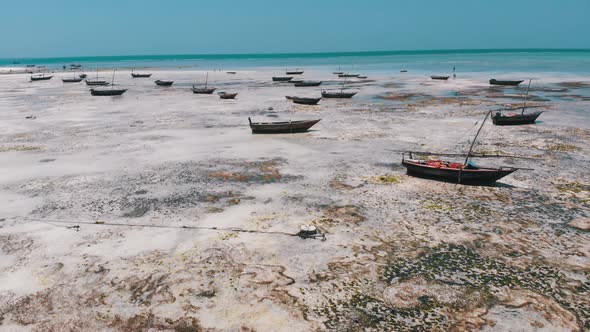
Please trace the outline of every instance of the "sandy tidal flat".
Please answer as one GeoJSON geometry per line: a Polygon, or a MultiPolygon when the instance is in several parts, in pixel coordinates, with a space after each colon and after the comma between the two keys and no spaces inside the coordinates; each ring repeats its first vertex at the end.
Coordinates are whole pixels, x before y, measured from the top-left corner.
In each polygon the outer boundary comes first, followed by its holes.
{"type": "Polygon", "coordinates": [[[220,91],[239,92],[237,100],[220,100],[217,95],[194,95],[189,89],[191,82],[204,80],[204,72],[155,70],[150,79],[131,79],[128,72],[117,72],[117,83],[129,89],[122,97],[91,97],[85,84],[62,84],[59,74],[48,82],[30,82],[27,74],[0,75],[0,331],[144,331],[166,330],[243,331],[390,330],[576,331],[590,328],[590,124],[587,101],[590,96],[589,77],[536,75],[530,101],[545,111],[534,126],[498,127],[486,122],[476,151],[535,157],[531,159],[481,159],[476,163],[525,167],[491,187],[463,186],[407,177],[397,150],[465,152],[486,111],[501,104],[521,103],[522,88],[489,88],[485,74],[468,74],[442,83],[417,74],[383,73],[345,81],[347,87],[359,92],[353,99],[322,100],[318,106],[293,105],[284,95],[319,96],[321,89],[339,88],[341,82],[326,68],[307,69],[304,78],[325,80],[319,88],[299,88],[269,80],[282,70],[270,68],[235,73],[209,72],[209,83],[220,91]],[[288,135],[251,135],[246,118],[262,121],[322,119],[309,133],[288,135]],[[326,234],[326,241],[295,237],[301,224],[313,224],[326,234]],[[168,88],[154,86],[154,79],[173,79],[176,85],[168,88]]]}

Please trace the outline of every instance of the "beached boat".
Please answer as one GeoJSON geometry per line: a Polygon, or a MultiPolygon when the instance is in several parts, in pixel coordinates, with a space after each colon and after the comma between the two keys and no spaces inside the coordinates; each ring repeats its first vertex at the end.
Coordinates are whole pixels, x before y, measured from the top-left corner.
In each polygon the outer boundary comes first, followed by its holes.
{"type": "Polygon", "coordinates": [[[232,74],[232,75],[236,74],[236,71],[229,71],[225,72],[228,74],[232,74]]]}
{"type": "Polygon", "coordinates": [[[279,82],[287,82],[292,80],[294,78],[291,76],[281,76],[277,77],[272,77],[272,81],[279,82]]]}
{"type": "Polygon", "coordinates": [[[218,95],[219,95],[221,99],[235,99],[235,97],[239,94],[237,93],[219,92],[218,91],[218,95]]]}
{"type": "Polygon", "coordinates": [[[158,80],[154,81],[155,84],[159,86],[170,86],[175,82],[173,81],[169,81],[158,80]]]}
{"type": "Polygon", "coordinates": [[[82,81],[84,79],[79,77],[74,77],[72,78],[62,78],[62,82],[65,83],[77,83],[82,81]]]}
{"type": "Polygon", "coordinates": [[[97,66],[96,75],[96,79],[92,80],[86,80],[86,85],[89,86],[106,86],[110,84],[107,81],[103,80],[99,80],[98,72],[98,68],[97,66]]]}
{"type": "Polygon", "coordinates": [[[491,184],[500,179],[518,170],[518,168],[510,167],[482,167],[476,166],[469,162],[469,158],[471,157],[474,144],[485,122],[492,112],[488,111],[472,142],[464,163],[460,163],[441,160],[425,160],[413,159],[412,152],[408,152],[410,159],[405,159],[405,153],[402,154],[402,164],[407,170],[408,175],[462,184],[491,184]]]}
{"type": "Polygon", "coordinates": [[[71,64],[70,67],[75,68],[79,68],[82,66],[79,64],[71,64]]]}
{"type": "Polygon", "coordinates": [[[498,125],[514,125],[533,124],[543,111],[539,111],[525,114],[526,105],[527,99],[529,92],[532,79],[529,82],[524,99],[522,110],[520,114],[512,113],[505,114],[500,111],[504,110],[499,110],[492,114],[492,118],[493,124],[498,125]]]}
{"type": "Polygon", "coordinates": [[[290,96],[288,95],[284,97],[288,100],[291,100],[296,97],[294,96],[290,96]]]}
{"type": "Polygon", "coordinates": [[[409,71],[407,70],[403,69],[405,70],[400,70],[400,73],[405,73],[409,71]]]}
{"type": "Polygon", "coordinates": [[[502,80],[490,79],[489,84],[491,85],[510,86],[516,86],[523,82],[525,80],[502,80]]]}
{"type": "Polygon", "coordinates": [[[79,76],[81,79],[85,79],[87,76],[87,74],[83,73],[81,74],[79,74],[79,76]]]}
{"type": "Polygon", "coordinates": [[[288,82],[291,83],[300,83],[304,81],[303,79],[292,79],[288,82]]]}
{"type": "Polygon", "coordinates": [[[132,70],[131,74],[132,78],[147,78],[151,77],[152,74],[150,73],[134,73],[132,70]]]}
{"type": "Polygon", "coordinates": [[[294,86],[297,87],[312,87],[321,85],[324,82],[320,81],[300,81],[302,82],[298,82],[294,83],[294,86]]]}
{"type": "Polygon", "coordinates": [[[54,76],[52,75],[40,74],[38,75],[31,75],[30,79],[32,80],[30,81],[36,81],[49,80],[54,76]]]}
{"type": "Polygon", "coordinates": [[[286,70],[286,75],[300,75],[304,73],[304,71],[302,70],[296,69],[294,70],[286,70]]]}
{"type": "Polygon", "coordinates": [[[318,103],[321,99],[321,97],[317,98],[301,97],[291,96],[291,98],[290,98],[293,102],[294,103],[298,104],[313,105],[317,105],[318,103]]]}
{"type": "Polygon", "coordinates": [[[211,94],[217,89],[213,87],[208,87],[208,71],[206,75],[206,79],[205,86],[203,87],[197,87],[194,83],[191,89],[193,93],[198,94],[211,94]]]}
{"type": "Polygon", "coordinates": [[[127,91],[127,89],[115,89],[114,86],[114,82],[116,69],[114,69],[111,84],[111,88],[109,89],[93,89],[95,88],[90,89],[91,95],[94,96],[116,96],[121,95],[127,91]]]}
{"type": "Polygon", "coordinates": [[[345,92],[341,90],[339,91],[330,91],[322,90],[321,94],[323,98],[352,98],[355,94],[356,96],[357,92],[345,92]]]}
{"type": "Polygon", "coordinates": [[[429,77],[434,80],[447,80],[451,77],[449,76],[443,76],[437,75],[433,75],[429,77]]]}
{"type": "Polygon", "coordinates": [[[367,79],[367,76],[363,75],[359,75],[358,77],[357,75],[357,78],[362,79],[367,79]]]}
{"type": "Polygon", "coordinates": [[[252,122],[250,118],[248,118],[249,124],[253,134],[266,134],[289,133],[297,133],[304,132],[308,131],[311,127],[320,121],[322,119],[312,120],[291,121],[277,122],[252,122]]]}
{"type": "Polygon", "coordinates": [[[127,89],[113,89],[115,88],[107,89],[96,89],[92,88],[94,89],[90,89],[91,95],[94,96],[114,96],[121,95],[127,91],[127,89]]]}
{"type": "Polygon", "coordinates": [[[338,74],[338,77],[343,78],[348,78],[357,77],[361,74],[347,73],[342,73],[338,74]]]}

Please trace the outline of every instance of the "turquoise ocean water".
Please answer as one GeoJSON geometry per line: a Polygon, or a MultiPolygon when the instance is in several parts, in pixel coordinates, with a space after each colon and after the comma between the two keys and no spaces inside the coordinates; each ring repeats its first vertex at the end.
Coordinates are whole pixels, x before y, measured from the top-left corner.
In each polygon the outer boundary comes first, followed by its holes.
{"type": "Polygon", "coordinates": [[[27,64],[43,65],[57,69],[70,64],[80,64],[84,67],[113,67],[118,68],[145,67],[200,69],[209,70],[216,69],[229,70],[250,69],[262,67],[329,67],[334,70],[351,71],[361,71],[368,74],[373,72],[396,71],[404,68],[414,72],[437,73],[450,72],[454,66],[458,72],[467,72],[474,73],[483,72],[506,73],[515,72],[575,74],[580,75],[590,75],[590,50],[555,49],[523,49],[517,50],[497,49],[495,50],[444,50],[422,51],[399,51],[336,53],[259,54],[157,55],[38,58],[0,59],[0,66],[23,66],[27,64]]]}

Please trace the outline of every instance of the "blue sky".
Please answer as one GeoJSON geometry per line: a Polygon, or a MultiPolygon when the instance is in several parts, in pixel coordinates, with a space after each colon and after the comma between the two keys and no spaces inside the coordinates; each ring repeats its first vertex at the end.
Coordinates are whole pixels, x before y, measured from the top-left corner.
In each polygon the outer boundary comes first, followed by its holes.
{"type": "Polygon", "coordinates": [[[356,1],[338,0],[130,0],[2,0],[0,58],[111,55],[232,53],[268,53],[446,49],[487,48],[590,48],[590,0],[363,0],[356,1]]]}

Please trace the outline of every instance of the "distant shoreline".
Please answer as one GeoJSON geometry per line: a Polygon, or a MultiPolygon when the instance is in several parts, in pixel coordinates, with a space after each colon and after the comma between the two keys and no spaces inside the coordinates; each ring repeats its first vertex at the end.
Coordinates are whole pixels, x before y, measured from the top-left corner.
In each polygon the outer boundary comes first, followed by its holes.
{"type": "Polygon", "coordinates": [[[590,49],[564,49],[540,48],[538,49],[460,49],[438,50],[410,50],[388,51],[341,52],[290,53],[254,53],[232,54],[173,54],[151,55],[132,55],[88,56],[54,57],[26,57],[0,58],[0,66],[20,64],[45,63],[43,64],[77,62],[99,62],[122,61],[147,61],[194,60],[229,60],[252,59],[277,59],[300,58],[318,58],[384,56],[407,55],[434,55],[457,54],[483,54],[508,53],[590,53],[590,49]]]}

